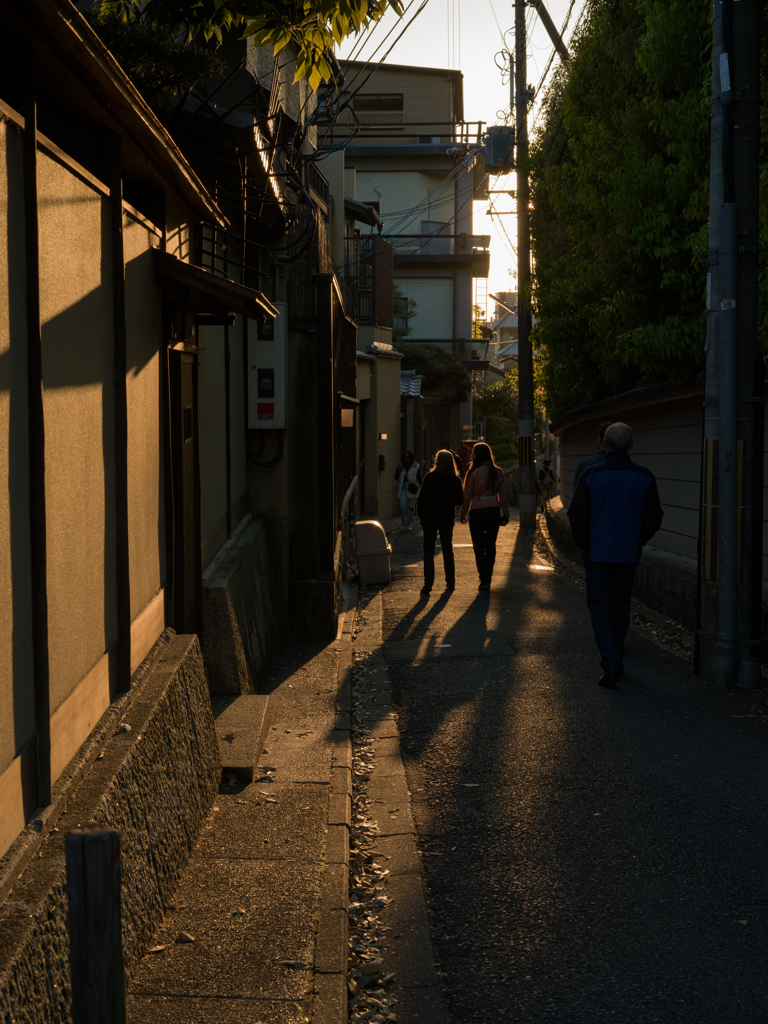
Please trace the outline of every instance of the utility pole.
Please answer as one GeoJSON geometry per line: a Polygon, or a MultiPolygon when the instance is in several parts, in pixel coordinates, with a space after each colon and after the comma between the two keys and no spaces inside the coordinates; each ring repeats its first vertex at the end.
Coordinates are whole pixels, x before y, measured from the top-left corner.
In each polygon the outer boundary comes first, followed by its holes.
{"type": "Polygon", "coordinates": [[[759,136],[759,0],[714,0],[709,244],[707,290],[707,351],[702,464],[702,507],[699,552],[699,600],[695,673],[717,685],[759,686],[760,680],[764,368],[757,346],[757,283],[759,136]]]}
{"type": "Polygon", "coordinates": [[[563,60],[569,60],[569,53],[541,0],[515,0],[515,43],[514,74],[510,74],[510,104],[515,113],[515,131],[517,186],[518,330],[519,493],[520,511],[520,526],[533,527],[536,522],[536,493],[534,451],[534,410],[532,349],[530,340],[531,316],[528,298],[531,279],[528,161],[528,107],[532,97],[527,81],[526,8],[530,5],[535,7],[553,43],[563,60]]]}
{"type": "Polygon", "coordinates": [[[528,157],[528,115],[529,93],[527,79],[526,0],[515,0],[515,51],[514,74],[510,78],[515,114],[515,129],[517,184],[518,327],[518,372],[519,388],[518,403],[519,425],[519,495],[521,527],[534,527],[536,522],[536,501],[534,449],[533,359],[530,339],[531,319],[528,297],[531,276],[530,265],[529,188],[527,163],[528,157]]]}

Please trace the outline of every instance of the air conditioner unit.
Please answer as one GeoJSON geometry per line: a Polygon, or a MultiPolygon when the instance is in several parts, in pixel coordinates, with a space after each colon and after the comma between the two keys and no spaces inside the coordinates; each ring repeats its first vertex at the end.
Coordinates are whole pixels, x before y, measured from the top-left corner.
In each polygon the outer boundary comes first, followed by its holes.
{"type": "Polygon", "coordinates": [[[260,324],[253,320],[248,319],[248,425],[250,429],[286,429],[287,423],[288,347],[287,342],[287,315],[285,303],[276,303],[279,314],[274,320],[270,318],[266,324],[260,324]]]}
{"type": "Polygon", "coordinates": [[[427,135],[417,135],[417,144],[439,144],[441,136],[427,135]]]}
{"type": "Polygon", "coordinates": [[[488,173],[495,174],[509,173],[514,167],[515,130],[513,126],[493,126],[488,129],[485,144],[485,155],[488,173]]]}
{"type": "Polygon", "coordinates": [[[481,360],[482,356],[481,350],[475,349],[471,349],[471,359],[476,360],[481,360]]]}

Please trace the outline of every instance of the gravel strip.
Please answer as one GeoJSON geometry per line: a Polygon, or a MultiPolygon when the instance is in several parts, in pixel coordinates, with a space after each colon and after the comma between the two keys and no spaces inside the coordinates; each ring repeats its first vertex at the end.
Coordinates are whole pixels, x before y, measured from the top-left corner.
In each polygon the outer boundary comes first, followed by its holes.
{"type": "Polygon", "coordinates": [[[396,1022],[395,1006],[397,999],[386,991],[394,978],[394,974],[384,975],[381,951],[385,928],[380,921],[380,912],[391,901],[383,891],[389,871],[383,867],[375,848],[379,830],[369,813],[371,804],[367,791],[371,773],[375,767],[373,745],[367,726],[368,719],[367,684],[370,680],[368,665],[371,654],[357,656],[353,669],[352,796],[352,818],[350,838],[349,971],[347,982],[349,993],[349,1024],[396,1022]]]}

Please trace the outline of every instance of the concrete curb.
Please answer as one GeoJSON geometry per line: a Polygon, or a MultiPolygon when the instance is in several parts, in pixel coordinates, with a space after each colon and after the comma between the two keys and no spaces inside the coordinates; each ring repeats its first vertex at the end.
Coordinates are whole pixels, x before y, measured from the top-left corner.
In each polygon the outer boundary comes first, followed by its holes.
{"type": "Polygon", "coordinates": [[[356,585],[351,585],[345,599],[336,640],[339,653],[335,720],[332,738],[333,749],[326,843],[326,853],[321,890],[315,953],[314,995],[311,1018],[312,1024],[346,1024],[348,1019],[347,996],[349,878],[349,845],[352,787],[351,692],[353,659],[352,640],[358,591],[356,585]]]}

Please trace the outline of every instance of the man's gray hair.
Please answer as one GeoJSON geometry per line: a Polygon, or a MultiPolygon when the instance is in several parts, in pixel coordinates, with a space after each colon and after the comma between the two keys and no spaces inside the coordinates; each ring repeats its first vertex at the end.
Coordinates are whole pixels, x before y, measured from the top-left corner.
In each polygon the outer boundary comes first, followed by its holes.
{"type": "Polygon", "coordinates": [[[613,451],[628,449],[633,441],[633,433],[632,429],[628,424],[620,422],[615,422],[605,430],[604,443],[613,451]]]}

